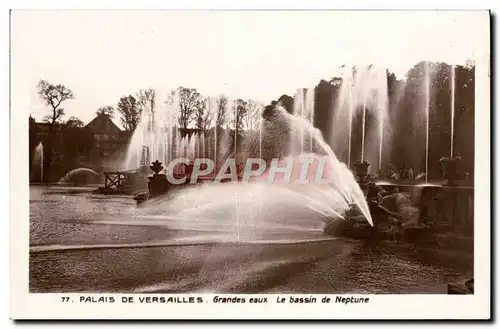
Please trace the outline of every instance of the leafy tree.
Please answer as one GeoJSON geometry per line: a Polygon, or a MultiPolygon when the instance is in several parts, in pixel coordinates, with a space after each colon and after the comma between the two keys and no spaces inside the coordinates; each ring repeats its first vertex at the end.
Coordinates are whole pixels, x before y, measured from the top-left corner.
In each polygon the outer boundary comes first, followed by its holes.
{"type": "Polygon", "coordinates": [[[84,124],[79,118],[75,117],[70,117],[65,123],[68,128],[81,128],[85,125],[84,124]]]}
{"type": "Polygon", "coordinates": [[[227,109],[228,105],[228,101],[227,97],[223,95],[219,95],[217,99],[217,104],[216,123],[216,127],[222,127],[226,122],[227,109]]]}
{"type": "Polygon", "coordinates": [[[294,102],[294,98],[288,95],[285,94],[278,98],[278,100],[279,104],[285,108],[287,112],[292,114],[293,112],[294,102]]]}
{"type": "Polygon", "coordinates": [[[259,129],[261,121],[261,112],[263,107],[262,104],[252,100],[249,100],[246,104],[246,112],[242,119],[242,125],[243,129],[248,130],[259,129]]]}
{"type": "Polygon", "coordinates": [[[143,90],[141,89],[136,95],[136,99],[141,111],[148,111],[154,116],[155,109],[156,103],[156,92],[155,90],[150,88],[150,89],[143,90]]]}
{"type": "Polygon", "coordinates": [[[78,165],[78,160],[79,156],[87,153],[93,148],[94,144],[94,137],[91,129],[87,127],[83,128],[75,126],[67,126],[64,136],[63,150],[65,157],[69,161],[65,164],[70,167],[74,167],[78,165]]]}
{"type": "Polygon", "coordinates": [[[102,106],[104,107],[100,107],[96,112],[97,117],[98,116],[101,115],[107,115],[111,118],[115,117],[114,116],[114,108],[111,106],[102,106]]]}
{"type": "Polygon", "coordinates": [[[140,119],[141,109],[137,101],[132,95],[131,95],[121,97],[116,107],[116,109],[121,115],[120,119],[123,126],[126,131],[134,131],[138,124],[140,119]]]}
{"type": "MultiPolygon", "coordinates": [[[[324,80],[320,80],[314,91],[314,116],[313,120],[314,126],[319,128],[322,132],[325,139],[330,141],[333,137],[331,128],[332,124],[338,124],[342,121],[337,122],[333,122],[335,115],[339,113],[331,113],[332,104],[335,104],[335,100],[338,96],[338,93],[340,89],[340,85],[338,81],[339,78],[334,78],[329,81],[324,80]]],[[[344,152],[343,148],[333,144],[334,152],[339,153],[344,152]]],[[[347,140],[335,144],[348,145],[347,140]]],[[[339,154],[343,159],[347,158],[347,154],[339,154]]],[[[337,126],[335,126],[335,130],[337,130],[337,126]]]]}
{"type": "Polygon", "coordinates": [[[203,100],[205,101],[200,102],[196,109],[195,116],[195,120],[196,128],[200,130],[204,130],[205,131],[209,129],[214,116],[214,111],[212,106],[211,105],[211,99],[212,98],[208,97],[203,100]]]}
{"type": "Polygon", "coordinates": [[[244,128],[244,119],[245,117],[248,113],[248,103],[245,101],[241,99],[237,99],[234,103],[233,108],[232,118],[234,129],[238,131],[244,128]]]}
{"type": "Polygon", "coordinates": [[[171,92],[171,98],[176,98],[177,103],[179,110],[178,121],[180,128],[187,129],[192,122],[195,118],[195,114],[198,110],[199,107],[203,106],[202,103],[204,103],[202,95],[195,89],[182,87],[180,87],[175,90],[171,92]]]}

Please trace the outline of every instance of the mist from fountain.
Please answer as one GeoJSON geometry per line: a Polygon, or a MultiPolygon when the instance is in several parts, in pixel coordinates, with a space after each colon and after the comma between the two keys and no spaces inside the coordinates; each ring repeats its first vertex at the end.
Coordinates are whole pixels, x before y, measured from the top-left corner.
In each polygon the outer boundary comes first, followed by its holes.
{"type": "Polygon", "coordinates": [[[176,190],[167,196],[155,199],[141,207],[141,216],[174,222],[181,228],[190,228],[203,227],[225,232],[226,239],[253,239],[263,234],[272,227],[305,231],[321,228],[324,223],[333,220],[342,220],[345,212],[356,204],[369,223],[373,225],[365,197],[354,176],[347,166],[339,161],[330,147],[323,139],[321,133],[311,123],[300,116],[288,114],[282,107],[277,107],[262,123],[262,129],[256,131],[243,142],[239,152],[248,158],[260,156],[269,166],[271,159],[280,158],[279,167],[290,160],[294,162],[291,179],[298,179],[301,174],[300,165],[305,160],[310,160],[312,169],[320,170],[317,164],[324,163],[323,178],[329,179],[329,184],[318,184],[314,182],[315,170],[308,171],[309,184],[279,181],[273,183],[265,182],[269,174],[268,170],[246,182],[236,182],[220,184],[199,184],[176,190]],[[303,140],[312,140],[311,152],[302,152],[303,140]],[[295,144],[290,148],[290,142],[295,144]]]}
{"type": "Polygon", "coordinates": [[[187,154],[189,159],[193,159],[197,157],[196,150],[198,143],[198,137],[196,133],[194,133],[189,137],[188,150],[187,154]]]}
{"type": "Polygon", "coordinates": [[[364,159],[364,152],[365,144],[366,124],[366,95],[363,95],[362,115],[362,134],[361,153],[361,160],[363,163],[364,159]]]}
{"type": "MultiPolygon", "coordinates": [[[[235,144],[231,142],[235,138],[229,132],[230,124],[235,122],[233,116],[235,108],[231,100],[227,100],[223,121],[226,125],[225,129],[221,127],[213,128],[213,135],[207,136],[212,132],[196,132],[190,133],[178,127],[178,119],[180,104],[180,96],[177,91],[173,93],[168,93],[166,99],[161,100],[158,94],[155,108],[150,108],[148,103],[142,111],[140,119],[129,144],[126,157],[120,170],[135,170],[143,166],[149,166],[151,161],[159,160],[164,163],[164,173],[167,169],[166,165],[176,158],[188,158],[191,162],[200,157],[207,157],[213,159],[217,169],[221,166],[225,158],[234,153],[235,144]]],[[[216,98],[208,97],[203,100],[209,113],[217,113],[219,110],[216,98]]],[[[209,124],[215,125],[216,115],[209,124]]],[[[183,167],[177,167],[173,170],[182,170],[183,167]]]]}
{"type": "MultiPolygon", "coordinates": [[[[314,103],[314,88],[299,88],[295,94],[294,99],[293,111],[293,115],[294,115],[306,121],[313,123],[314,121],[314,110],[315,112],[314,103]]],[[[299,149],[301,153],[307,152],[311,152],[313,147],[313,139],[309,137],[309,138],[304,134],[304,130],[302,130],[297,143],[292,143],[292,145],[296,145],[299,149]]]]}
{"type": "Polygon", "coordinates": [[[173,109],[175,100],[179,95],[175,95],[170,99],[158,101],[156,108],[151,108],[149,103],[142,111],[140,119],[129,144],[126,159],[123,165],[123,170],[128,170],[135,169],[148,164],[144,162],[142,153],[145,146],[151,156],[168,161],[174,158],[179,150],[177,147],[173,149],[174,145],[173,140],[177,140],[179,137],[178,131],[174,127],[174,123],[176,119],[175,112],[173,109]]]}
{"type": "Polygon", "coordinates": [[[44,158],[44,151],[42,142],[41,142],[35,147],[34,154],[34,162],[40,166],[40,183],[43,183],[43,168],[44,162],[43,164],[44,158]]]}
{"type": "Polygon", "coordinates": [[[384,136],[387,124],[388,112],[388,103],[387,73],[385,68],[381,68],[370,65],[365,67],[344,67],[341,73],[342,77],[342,81],[339,94],[336,101],[334,112],[335,115],[331,129],[331,143],[336,154],[346,154],[346,162],[350,168],[352,157],[352,140],[353,122],[358,114],[362,115],[362,122],[361,131],[362,135],[360,148],[361,148],[359,160],[363,161],[367,159],[369,163],[378,165],[370,166],[370,170],[380,170],[382,165],[384,142],[387,142],[384,136]],[[372,114],[377,123],[378,129],[370,131],[367,125],[367,114],[372,114]],[[371,145],[366,145],[372,141],[377,144],[371,145]]]}

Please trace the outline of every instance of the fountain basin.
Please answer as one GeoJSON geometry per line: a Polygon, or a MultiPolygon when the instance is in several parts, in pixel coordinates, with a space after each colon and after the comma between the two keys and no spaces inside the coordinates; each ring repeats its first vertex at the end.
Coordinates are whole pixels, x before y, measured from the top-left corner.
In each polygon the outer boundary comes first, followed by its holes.
{"type": "Polygon", "coordinates": [[[473,278],[464,282],[452,283],[448,284],[447,287],[447,293],[450,294],[457,294],[461,295],[462,294],[474,294],[474,280],[473,278]]]}
{"type": "Polygon", "coordinates": [[[324,234],[360,239],[366,239],[399,240],[420,245],[429,245],[440,248],[473,252],[474,201],[474,190],[472,186],[425,185],[397,184],[397,182],[385,183],[378,186],[384,196],[379,203],[369,203],[371,215],[374,223],[374,227],[369,227],[363,223],[359,214],[353,209],[345,216],[345,220],[339,219],[333,220],[325,226],[324,234]],[[398,215],[396,216],[380,210],[378,205],[398,215]]]}

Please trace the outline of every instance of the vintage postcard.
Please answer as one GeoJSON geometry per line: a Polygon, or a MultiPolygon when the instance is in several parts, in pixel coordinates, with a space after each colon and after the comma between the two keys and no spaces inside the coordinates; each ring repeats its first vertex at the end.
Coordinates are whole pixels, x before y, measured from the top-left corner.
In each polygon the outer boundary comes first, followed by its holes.
{"type": "Polygon", "coordinates": [[[490,319],[490,12],[484,11],[228,11],[12,10],[11,15],[11,255],[11,318],[21,319],[490,319]]]}

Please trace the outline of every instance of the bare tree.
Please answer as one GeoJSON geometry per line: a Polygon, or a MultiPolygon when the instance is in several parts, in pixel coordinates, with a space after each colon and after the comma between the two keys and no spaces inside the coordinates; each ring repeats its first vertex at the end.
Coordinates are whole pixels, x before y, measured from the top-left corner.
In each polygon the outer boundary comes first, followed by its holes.
{"type": "Polygon", "coordinates": [[[97,117],[98,116],[104,114],[104,115],[108,115],[111,118],[115,117],[114,116],[114,108],[111,106],[102,106],[104,107],[100,107],[96,112],[97,117]]]}
{"type": "Polygon", "coordinates": [[[51,107],[51,114],[46,116],[43,120],[51,124],[51,129],[53,129],[57,121],[61,119],[65,114],[64,109],[59,106],[65,101],[70,99],[74,99],[74,95],[72,91],[68,88],[61,84],[54,85],[44,80],[40,80],[37,86],[39,95],[44,104],[51,107]]]}
{"type": "Polygon", "coordinates": [[[121,122],[123,126],[126,131],[134,131],[138,124],[140,119],[141,109],[138,105],[136,99],[131,95],[121,97],[117,105],[116,109],[121,115],[121,122]]]}
{"type": "Polygon", "coordinates": [[[206,97],[199,105],[196,112],[195,113],[195,118],[196,128],[202,130],[206,131],[206,130],[210,129],[214,116],[214,111],[213,107],[211,103],[211,99],[210,97],[206,97]]]}
{"type": "Polygon", "coordinates": [[[243,129],[248,130],[258,129],[260,125],[261,119],[261,114],[263,107],[263,105],[255,101],[251,100],[248,100],[246,108],[248,109],[242,119],[242,123],[243,129]]]}
{"type": "Polygon", "coordinates": [[[203,102],[203,99],[200,93],[197,92],[196,89],[187,88],[183,87],[180,87],[175,90],[171,92],[171,98],[177,97],[176,101],[179,108],[178,122],[180,127],[186,129],[192,123],[195,118],[195,114],[203,102]]]}
{"type": "Polygon", "coordinates": [[[152,115],[154,115],[156,102],[156,92],[155,90],[150,88],[151,89],[142,90],[142,89],[137,93],[135,98],[136,98],[138,106],[141,108],[141,112],[146,110],[150,111],[152,115]]]}
{"type": "Polygon", "coordinates": [[[217,99],[217,104],[216,123],[216,127],[222,127],[226,122],[226,114],[228,111],[227,106],[228,108],[228,101],[227,97],[223,95],[219,95],[217,99]]]}
{"type": "Polygon", "coordinates": [[[47,173],[43,175],[44,179],[50,176],[51,172],[50,169],[52,165],[52,161],[54,149],[55,133],[55,127],[57,122],[60,121],[65,114],[61,104],[67,100],[74,99],[74,93],[68,88],[61,84],[54,85],[44,80],[40,80],[37,86],[39,97],[45,105],[50,107],[51,113],[44,117],[44,121],[50,124],[49,134],[46,146],[47,153],[44,159],[44,172],[47,173]]]}
{"type": "Polygon", "coordinates": [[[248,103],[245,101],[241,99],[237,99],[234,104],[233,107],[232,112],[232,122],[234,129],[238,131],[243,129],[244,123],[244,119],[248,112],[248,103]]]}

